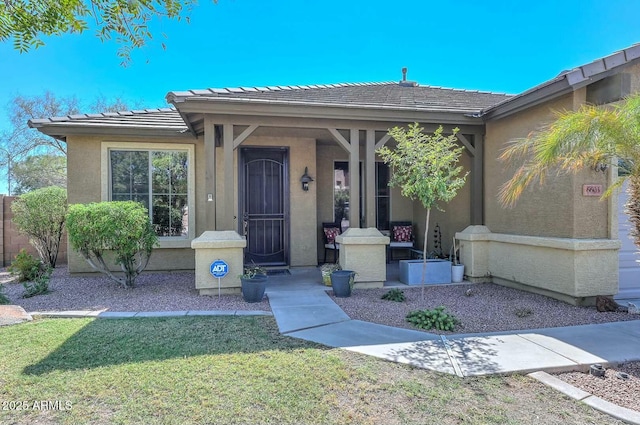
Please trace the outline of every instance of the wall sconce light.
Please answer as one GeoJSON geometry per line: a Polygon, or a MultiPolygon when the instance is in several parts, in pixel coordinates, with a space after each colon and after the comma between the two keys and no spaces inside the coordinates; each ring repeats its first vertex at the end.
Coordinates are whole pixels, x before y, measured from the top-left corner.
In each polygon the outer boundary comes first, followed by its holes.
{"type": "Polygon", "coordinates": [[[305,171],[300,180],[302,184],[302,188],[304,192],[309,190],[309,183],[314,181],[314,179],[308,175],[308,167],[305,167],[305,171]]]}
{"type": "Polygon", "coordinates": [[[596,172],[601,172],[605,173],[606,172],[608,168],[608,164],[604,162],[599,162],[591,166],[591,168],[596,172]]]}

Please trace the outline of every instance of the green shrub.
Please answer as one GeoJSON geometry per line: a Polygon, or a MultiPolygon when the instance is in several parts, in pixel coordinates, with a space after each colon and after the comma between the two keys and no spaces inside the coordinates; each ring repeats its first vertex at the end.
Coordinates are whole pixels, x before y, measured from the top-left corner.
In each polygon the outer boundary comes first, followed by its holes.
{"type": "Polygon", "coordinates": [[[128,288],[135,286],[135,279],[146,267],[153,249],[158,240],[150,222],[147,209],[139,203],[131,201],[115,201],[98,203],[70,205],[67,217],[67,228],[71,247],[79,252],[95,270],[102,272],[122,286],[128,288]],[[124,273],[124,277],[119,277],[111,272],[104,257],[107,252],[112,252],[115,258],[115,263],[119,265],[124,273]]]}
{"type": "Polygon", "coordinates": [[[23,294],[23,298],[29,298],[34,296],[39,295],[45,294],[49,292],[49,283],[52,270],[50,267],[45,270],[41,270],[32,282],[24,282],[23,284],[24,290],[23,294]]]}
{"type": "Polygon", "coordinates": [[[20,196],[12,203],[13,221],[20,232],[28,236],[31,244],[35,247],[44,265],[50,267],[55,267],[60,243],[63,232],[67,207],[67,199],[66,190],[59,187],[52,186],[32,191],[20,196]]]}
{"type": "Polygon", "coordinates": [[[531,308],[524,307],[522,308],[517,308],[514,312],[516,316],[520,318],[524,318],[529,316],[533,314],[533,310],[529,309],[531,308]]]}
{"type": "Polygon", "coordinates": [[[381,299],[393,301],[398,302],[404,302],[405,300],[405,296],[403,291],[399,289],[395,288],[390,290],[381,297],[381,299]]]}
{"type": "Polygon", "coordinates": [[[434,329],[445,331],[453,331],[459,322],[457,318],[453,315],[444,311],[445,307],[443,306],[439,306],[432,310],[429,309],[413,311],[407,314],[406,318],[407,322],[411,323],[421,329],[429,330],[434,329]]]}
{"type": "Polygon", "coordinates": [[[42,261],[29,254],[25,249],[21,249],[18,254],[14,257],[14,261],[10,265],[7,270],[12,274],[18,276],[18,282],[32,281],[35,280],[42,270],[42,261]]]}
{"type": "Polygon", "coordinates": [[[10,301],[8,297],[4,292],[5,289],[3,284],[0,284],[0,305],[9,304],[10,304],[10,301]]]}

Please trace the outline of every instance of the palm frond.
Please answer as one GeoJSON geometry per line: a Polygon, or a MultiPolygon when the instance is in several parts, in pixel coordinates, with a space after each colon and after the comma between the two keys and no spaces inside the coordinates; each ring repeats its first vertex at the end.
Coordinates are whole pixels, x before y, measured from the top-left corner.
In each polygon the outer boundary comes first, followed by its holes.
{"type": "Polygon", "coordinates": [[[602,107],[585,104],[575,111],[555,112],[556,120],[523,139],[518,139],[506,145],[499,158],[502,162],[523,162],[511,178],[501,186],[498,196],[501,204],[506,207],[512,207],[528,186],[535,180],[543,184],[547,174],[554,171],[558,174],[575,173],[584,168],[594,166],[600,163],[608,163],[621,157],[623,166],[632,175],[640,175],[640,95],[635,95],[616,107],[602,107]]]}

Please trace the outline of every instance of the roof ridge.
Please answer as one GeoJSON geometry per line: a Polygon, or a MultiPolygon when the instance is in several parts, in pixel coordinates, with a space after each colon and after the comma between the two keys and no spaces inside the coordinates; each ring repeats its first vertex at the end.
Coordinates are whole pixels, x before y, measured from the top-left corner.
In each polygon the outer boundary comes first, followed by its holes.
{"type": "MultiPolygon", "coordinates": [[[[182,91],[173,91],[169,93],[179,96],[205,95],[220,95],[231,94],[254,93],[259,92],[263,93],[283,91],[309,90],[318,89],[327,89],[349,87],[381,86],[386,85],[397,85],[397,81],[381,81],[377,82],[351,82],[297,85],[278,85],[256,86],[224,87],[222,88],[212,87],[204,89],[194,89],[182,91]]],[[[438,89],[452,91],[472,93],[487,94],[509,96],[515,95],[504,92],[498,92],[482,90],[464,89],[446,87],[429,85],[418,85],[414,87],[423,88],[438,89]]]]}
{"type": "MultiPolygon", "coordinates": [[[[173,91],[172,93],[179,95],[181,94],[196,95],[225,94],[252,93],[259,92],[263,93],[287,90],[301,90],[328,89],[346,87],[359,87],[392,85],[399,84],[395,81],[371,81],[367,82],[350,82],[336,83],[314,84],[286,85],[254,86],[228,87],[211,87],[204,89],[194,89],[182,91],[173,91]]],[[[493,94],[507,96],[514,96],[514,94],[510,93],[487,90],[462,89],[451,87],[435,86],[428,84],[422,85],[420,84],[414,87],[447,90],[470,93],[493,94]]]]}
{"type": "Polygon", "coordinates": [[[311,84],[287,85],[248,86],[232,87],[211,87],[204,89],[193,89],[182,91],[174,91],[175,94],[187,93],[193,95],[224,94],[233,93],[266,92],[272,92],[286,90],[307,90],[318,89],[335,88],[355,86],[370,86],[392,84],[396,83],[389,81],[384,81],[382,82],[353,82],[331,83],[326,83],[322,84],[318,83],[311,84]]]}
{"type": "Polygon", "coordinates": [[[438,86],[428,85],[418,85],[417,87],[429,88],[434,89],[439,89],[453,91],[472,93],[488,94],[499,95],[510,96],[514,96],[514,94],[503,92],[497,92],[484,90],[468,89],[464,89],[449,87],[438,86]]]}

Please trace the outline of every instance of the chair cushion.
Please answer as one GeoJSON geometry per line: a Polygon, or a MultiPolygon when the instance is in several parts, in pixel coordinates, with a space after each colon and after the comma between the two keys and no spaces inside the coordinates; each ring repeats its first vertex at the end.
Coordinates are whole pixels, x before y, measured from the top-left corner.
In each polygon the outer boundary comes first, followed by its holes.
{"type": "Polygon", "coordinates": [[[396,242],[394,241],[389,243],[390,248],[413,248],[413,242],[396,242]]]}
{"type": "Polygon", "coordinates": [[[400,242],[408,242],[412,240],[412,226],[393,226],[393,241],[400,242]]]}
{"type": "Polygon", "coordinates": [[[340,230],[336,227],[326,227],[328,228],[324,228],[324,232],[326,239],[327,243],[333,244],[335,240],[336,236],[340,234],[340,230]]]}

